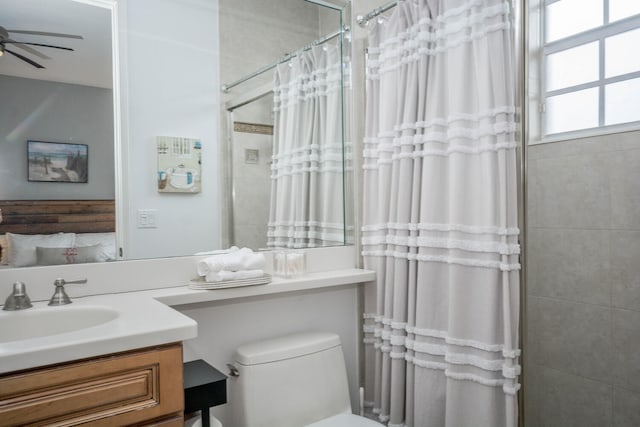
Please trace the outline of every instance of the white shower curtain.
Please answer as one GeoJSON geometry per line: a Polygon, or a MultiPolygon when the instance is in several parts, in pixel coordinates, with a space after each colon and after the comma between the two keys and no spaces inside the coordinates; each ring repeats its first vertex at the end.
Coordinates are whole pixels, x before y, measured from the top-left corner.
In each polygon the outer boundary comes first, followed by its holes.
{"type": "Polygon", "coordinates": [[[519,314],[519,250],[517,220],[516,120],[510,3],[502,0],[400,0],[390,19],[371,22],[367,64],[367,99],[364,165],[363,255],[366,268],[377,271],[376,284],[366,287],[364,332],[366,367],[366,404],[389,426],[428,427],[499,427],[516,425],[519,366],[518,318],[519,314]]]}
{"type": "Polygon", "coordinates": [[[342,84],[340,51],[338,46],[326,44],[303,52],[289,61],[278,65],[275,76],[274,99],[274,149],[271,169],[272,175],[270,216],[268,226],[268,247],[304,248],[344,244],[343,181],[343,159],[341,90],[342,84]]]}

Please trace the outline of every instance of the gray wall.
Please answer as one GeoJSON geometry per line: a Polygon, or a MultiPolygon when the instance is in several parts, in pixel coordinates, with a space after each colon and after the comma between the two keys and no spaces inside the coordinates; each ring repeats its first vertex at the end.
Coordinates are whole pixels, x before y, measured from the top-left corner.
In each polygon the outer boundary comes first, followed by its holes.
{"type": "Polygon", "coordinates": [[[640,425],[640,131],[531,146],[529,152],[528,319],[527,363],[525,367],[526,414],[527,426],[631,427],[640,425]]]}
{"type": "Polygon", "coordinates": [[[6,200],[17,199],[114,199],[114,171],[113,114],[112,91],[107,89],[6,76],[2,75],[0,79],[0,92],[2,96],[0,103],[0,199],[6,200]],[[43,183],[27,181],[27,140],[88,144],[89,148],[89,183],[43,183]]]}

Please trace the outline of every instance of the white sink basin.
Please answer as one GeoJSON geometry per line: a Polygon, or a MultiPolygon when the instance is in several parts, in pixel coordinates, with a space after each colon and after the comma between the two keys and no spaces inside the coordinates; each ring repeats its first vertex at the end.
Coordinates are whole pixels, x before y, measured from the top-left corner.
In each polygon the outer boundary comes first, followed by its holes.
{"type": "Polygon", "coordinates": [[[51,307],[44,301],[34,302],[32,308],[18,311],[0,311],[0,374],[97,356],[183,341],[197,336],[197,325],[195,321],[158,301],[145,292],[101,295],[75,298],[71,305],[51,307]]]}
{"type": "Polygon", "coordinates": [[[19,311],[9,312],[0,317],[0,343],[29,339],[54,335],[80,330],[103,324],[119,317],[119,312],[108,307],[92,306],[66,306],[64,307],[51,307],[33,308],[19,311]]]}

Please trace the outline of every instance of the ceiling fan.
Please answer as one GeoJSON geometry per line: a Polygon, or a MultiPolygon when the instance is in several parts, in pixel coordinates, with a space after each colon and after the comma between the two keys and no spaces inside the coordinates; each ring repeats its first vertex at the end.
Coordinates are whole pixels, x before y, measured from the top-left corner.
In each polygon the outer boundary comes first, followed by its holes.
{"type": "Polygon", "coordinates": [[[44,36],[77,39],[83,39],[83,37],[79,35],[49,32],[26,30],[8,30],[1,26],[0,27],[0,58],[6,52],[37,68],[44,69],[45,67],[29,58],[19,53],[7,48],[7,45],[14,46],[23,50],[42,59],[51,59],[50,57],[29,46],[37,46],[65,50],[70,51],[74,51],[74,49],[67,47],[46,44],[27,42],[23,42],[15,40],[9,35],[10,33],[21,34],[39,35],[44,36]]]}

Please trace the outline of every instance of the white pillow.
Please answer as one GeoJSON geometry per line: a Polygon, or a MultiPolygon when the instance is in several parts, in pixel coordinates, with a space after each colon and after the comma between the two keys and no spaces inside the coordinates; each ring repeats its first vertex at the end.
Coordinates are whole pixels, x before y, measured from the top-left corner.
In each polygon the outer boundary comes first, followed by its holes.
{"type": "Polygon", "coordinates": [[[102,256],[105,261],[111,261],[116,259],[116,240],[114,231],[106,233],[77,233],[75,236],[75,247],[101,245],[103,252],[102,256]]]}
{"type": "Polygon", "coordinates": [[[37,261],[36,247],[59,248],[72,247],[74,244],[74,233],[59,233],[47,235],[24,235],[20,234],[6,233],[9,241],[10,250],[9,251],[9,264],[14,267],[20,267],[36,265],[37,261]]]}

